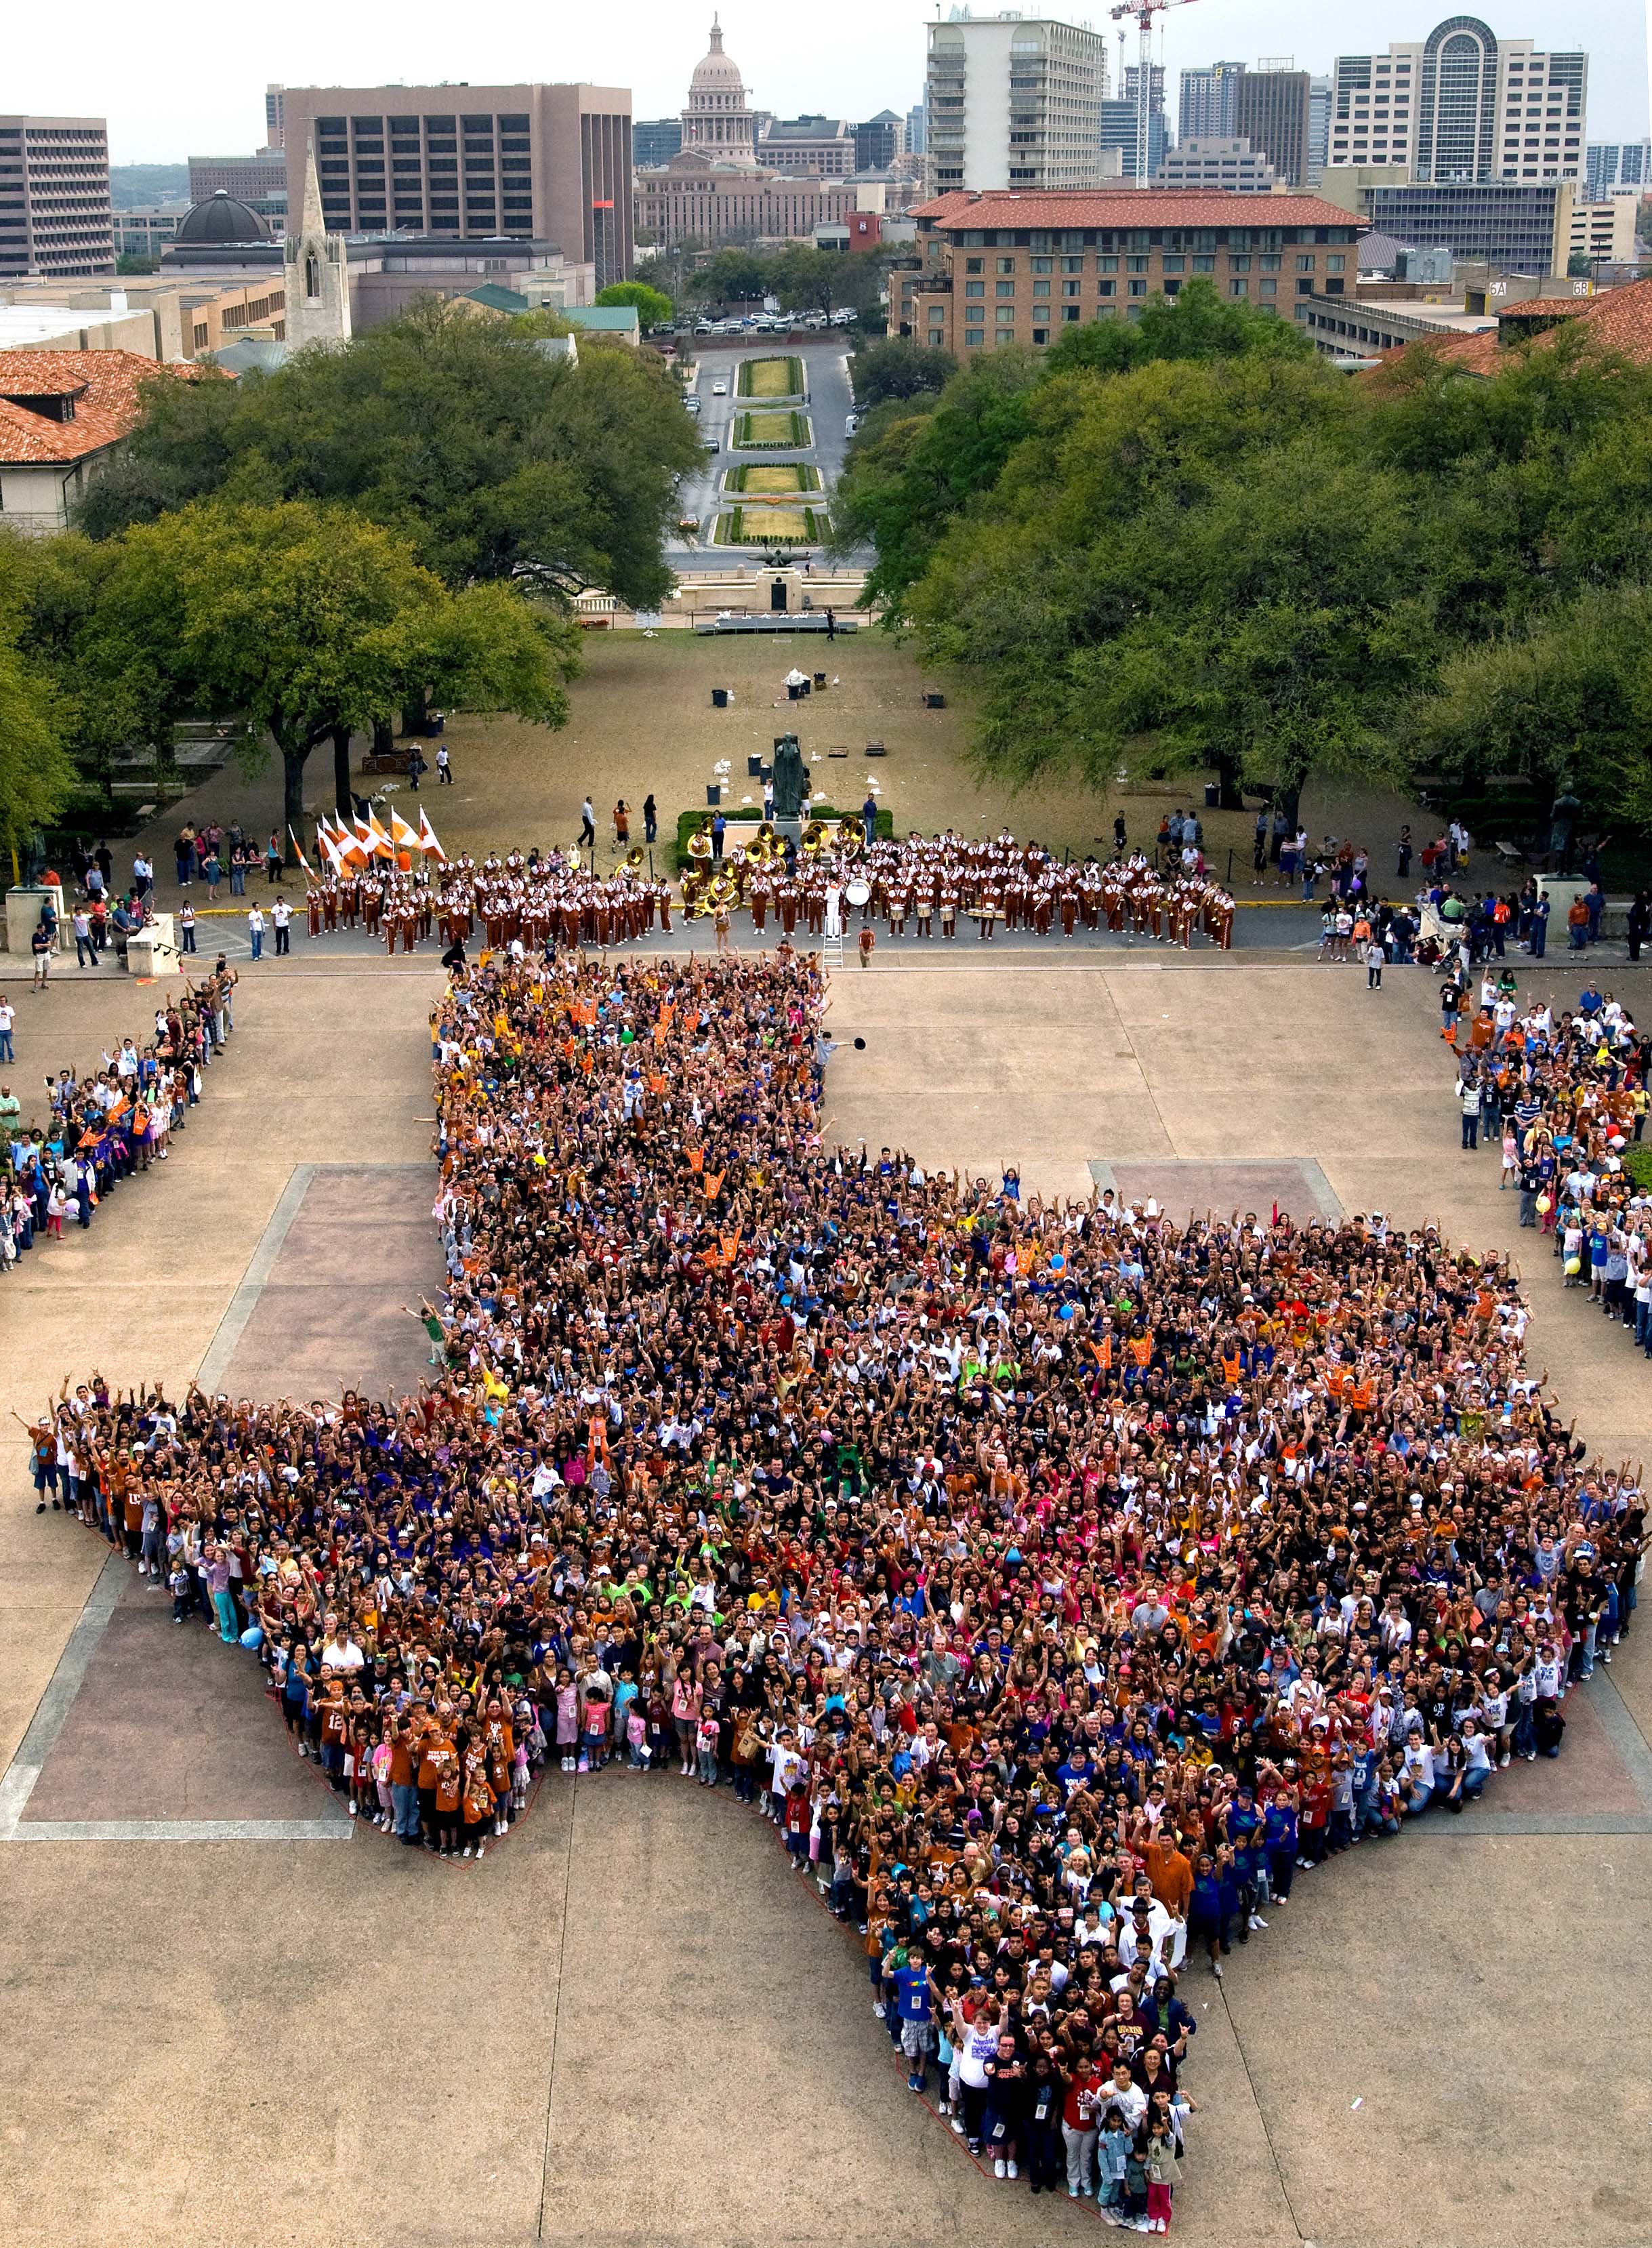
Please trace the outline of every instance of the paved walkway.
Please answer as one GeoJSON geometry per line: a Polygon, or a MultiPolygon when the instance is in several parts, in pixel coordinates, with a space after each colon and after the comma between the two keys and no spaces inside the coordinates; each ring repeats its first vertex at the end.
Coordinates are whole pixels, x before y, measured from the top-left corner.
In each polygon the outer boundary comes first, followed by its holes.
{"type": "MultiPolygon", "coordinates": [[[[519,2243],[918,2248],[961,2233],[1015,2244],[1097,2238],[1094,2218],[984,2178],[909,2101],[867,2002],[862,1960],[751,1815],[664,1775],[548,1781],[531,1821],[480,1869],[441,1867],[355,1834],[289,1751],[250,1661],[171,1622],[87,1532],[27,1506],[19,1430],[0,1454],[0,1927],[9,2033],[0,2052],[0,2190],[8,2248],[78,2244],[519,2243]]],[[[1629,2248],[1651,2194],[1652,1977],[1638,1939],[1652,1895],[1652,1662],[1638,1636],[1571,1708],[1566,1757],[1501,1777],[1484,1811],[1356,1852],[1310,1877],[1216,1985],[1189,1978],[1201,2028],[1188,2085],[1200,2106],[1176,2234],[1226,2248],[1539,2248],[1576,2237],[1629,2248]]],[[[1087,1192],[1096,1164],[1174,1201],[1289,1191],[1525,1247],[1490,1159],[1461,1155],[1425,977],[1368,997],[1354,970],[1195,959],[997,965],[992,977],[902,963],[840,982],[828,1096],[837,1134],[985,1170],[1012,1158],[1031,1188],[1087,1192]]],[[[230,1388],[416,1379],[419,1333],[374,1307],[428,1283],[427,1013],[435,970],[342,962],[249,969],[236,1043],[165,1172],[121,1189],[93,1227],[0,1285],[0,1379],[20,1406],[96,1358],[114,1380],[208,1370],[230,1388]]],[[[1545,1254],[1533,1270],[1533,1347],[1592,1441],[1633,1458],[1648,1450],[1648,1368],[1578,1298],[1561,1298],[1545,1254]]],[[[119,1033],[140,993],[112,985],[53,994],[24,1023],[18,1076],[119,1033]]]]}

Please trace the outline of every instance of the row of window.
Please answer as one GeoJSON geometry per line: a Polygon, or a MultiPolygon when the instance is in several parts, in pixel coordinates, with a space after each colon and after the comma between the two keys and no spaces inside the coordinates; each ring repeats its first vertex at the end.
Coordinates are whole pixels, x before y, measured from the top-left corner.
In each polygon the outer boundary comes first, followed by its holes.
{"type": "MultiPolygon", "coordinates": [[[[1215,255],[1162,252],[1158,260],[1159,269],[1167,275],[1215,273],[1215,255]]],[[[1064,254],[1059,258],[1037,255],[1027,259],[1028,269],[1035,276],[1054,273],[1058,264],[1062,274],[1082,274],[1092,263],[1082,254],[1064,254]]],[[[1154,260],[1144,253],[1126,255],[1122,263],[1126,272],[1145,274],[1153,269],[1154,260]]],[[[1318,271],[1318,252],[1297,252],[1294,262],[1296,272],[1311,274],[1318,271]]],[[[1094,270],[1104,274],[1119,271],[1121,260],[1117,255],[1100,253],[1093,257],[1094,270]]],[[[1278,252],[1258,253],[1258,270],[1275,273],[1282,269],[1283,257],[1278,252]]],[[[1332,275],[1346,272],[1347,254],[1332,251],[1325,256],[1325,271],[1332,275]]],[[[1250,271],[1250,254],[1230,254],[1226,264],[1230,273],[1250,271]]],[[[1013,276],[1018,269],[1015,257],[998,257],[993,263],[997,276],[1013,276]]],[[[984,273],[986,261],[974,256],[964,260],[965,275],[984,273]]],[[[999,280],[995,292],[1000,296],[1013,293],[1014,282],[999,280]]],[[[981,286],[966,282],[966,295],[984,294],[981,286]]],[[[1047,288],[1040,291],[1035,281],[1034,294],[1049,293],[1047,288]]]]}

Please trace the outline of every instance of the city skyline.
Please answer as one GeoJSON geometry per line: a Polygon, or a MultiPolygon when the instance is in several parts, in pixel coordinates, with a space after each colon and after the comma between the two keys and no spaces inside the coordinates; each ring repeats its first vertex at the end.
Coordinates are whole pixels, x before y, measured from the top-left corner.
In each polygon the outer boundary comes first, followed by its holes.
{"type": "MultiPolygon", "coordinates": [[[[635,117],[675,115],[713,11],[632,0],[621,26],[600,11],[579,11],[548,36],[543,16],[524,7],[501,10],[484,29],[456,26],[449,10],[367,6],[345,14],[300,0],[273,21],[226,33],[221,11],[182,0],[163,49],[128,29],[135,19],[96,7],[76,68],[65,71],[60,31],[38,16],[13,27],[7,98],[21,112],[107,116],[113,163],[183,161],[189,154],[250,150],[261,144],[264,83],[495,82],[572,79],[631,86],[635,117]]],[[[873,0],[845,0],[833,13],[830,42],[781,12],[733,3],[722,10],[725,40],[742,69],[753,106],[790,115],[811,109],[857,120],[888,106],[903,114],[923,85],[925,30],[936,10],[904,0],[895,14],[873,0]]],[[[1424,35],[1451,10],[1436,0],[1347,0],[1333,17],[1312,0],[1203,0],[1169,12],[1155,51],[1172,72],[1224,58],[1292,57],[1297,66],[1326,74],[1338,52],[1355,52],[1424,35]]],[[[1539,49],[1582,48],[1592,56],[1588,136],[1599,141],[1641,137],[1649,129],[1646,19],[1643,0],[1504,0],[1476,10],[1500,38],[1530,38],[1539,49]]],[[[1043,12],[1116,31],[1093,0],[1043,12]]],[[[1134,59],[1137,37],[1130,27],[1125,53],[1134,59]]]]}

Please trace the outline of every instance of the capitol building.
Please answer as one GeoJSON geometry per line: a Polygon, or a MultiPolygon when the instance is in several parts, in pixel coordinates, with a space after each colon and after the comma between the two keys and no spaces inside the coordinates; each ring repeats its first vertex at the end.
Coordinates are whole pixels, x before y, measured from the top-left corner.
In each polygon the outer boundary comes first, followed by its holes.
{"type": "Polygon", "coordinates": [[[784,150],[784,170],[759,162],[757,123],[737,64],[723,49],[721,24],[714,16],[708,51],[694,69],[681,121],[682,147],[664,165],[638,168],[634,175],[634,219],[638,245],[670,249],[686,242],[704,248],[765,240],[809,238],[819,226],[845,222],[858,210],[881,209],[882,188],[872,182],[853,183],[853,134],[840,120],[812,119],[769,129],[776,156],[784,150]]]}

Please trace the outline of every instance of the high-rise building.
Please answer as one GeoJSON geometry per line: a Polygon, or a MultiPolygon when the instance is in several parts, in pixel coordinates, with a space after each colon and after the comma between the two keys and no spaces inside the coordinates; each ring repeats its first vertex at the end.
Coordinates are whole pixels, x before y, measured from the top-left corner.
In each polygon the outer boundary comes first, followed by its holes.
{"type": "Polygon", "coordinates": [[[931,181],[936,189],[1075,188],[1094,186],[1099,179],[1100,106],[1107,90],[1106,41],[1093,31],[1044,17],[997,15],[929,24],[927,83],[928,147],[931,181]]]}
{"type": "Polygon", "coordinates": [[[633,159],[635,168],[649,168],[668,163],[682,147],[682,127],[681,117],[633,121],[633,159]]]}
{"type": "Polygon", "coordinates": [[[756,152],[759,162],[776,172],[799,176],[847,177],[857,169],[855,129],[846,120],[815,113],[788,120],[772,118],[760,136],[756,152]]]}
{"type": "Polygon", "coordinates": [[[1241,137],[1199,139],[1184,138],[1167,150],[1152,182],[1155,188],[1187,190],[1202,188],[1241,193],[1267,193],[1272,191],[1277,175],[1266,156],[1252,149],[1249,140],[1241,137]]]}
{"type": "Polygon", "coordinates": [[[1588,197],[1592,200],[1621,193],[1642,195],[1652,193],[1652,139],[1618,144],[1589,144],[1587,150],[1586,168],[1588,197]]]}
{"type": "Polygon", "coordinates": [[[1310,115],[1307,184],[1317,187],[1321,181],[1328,159],[1330,123],[1333,98],[1333,81],[1327,76],[1315,75],[1310,80],[1310,115]]]}
{"type": "MultiPolygon", "coordinates": [[[[1136,100],[1121,97],[1105,99],[1101,101],[1099,140],[1104,159],[1111,155],[1117,162],[1117,173],[1113,175],[1111,166],[1104,164],[1104,176],[1114,175],[1134,183],[1138,153],[1139,117],[1136,100]]],[[[1169,142],[1167,120],[1162,107],[1150,109],[1148,119],[1148,179],[1155,177],[1162,166],[1169,142]]]]}
{"type": "Polygon", "coordinates": [[[1253,148],[1267,156],[1278,177],[1294,188],[1301,187],[1306,178],[1310,140],[1311,74],[1288,66],[1265,65],[1244,72],[1235,86],[1235,134],[1249,140],[1253,148]]]}
{"type": "Polygon", "coordinates": [[[397,232],[473,240],[514,236],[556,245],[569,261],[594,265],[598,288],[627,277],[632,265],[632,127],[629,91],[579,84],[462,85],[284,88],[289,210],[300,208],[307,149],[314,142],[323,212],[329,232],[349,235],[397,232]]]}
{"type": "Polygon", "coordinates": [[[1460,15],[1441,23],[1423,41],[1393,44],[1384,55],[1340,56],[1335,61],[1328,166],[1405,165],[1418,184],[1509,180],[1527,182],[1580,178],[1584,171],[1587,58],[1582,51],[1539,54],[1529,39],[1501,41],[1481,20],[1460,15]]]}
{"type": "Polygon", "coordinates": [[[87,118],[0,115],[0,278],[31,275],[67,278],[94,278],[113,274],[115,263],[106,120],[87,118]]]}
{"type": "Polygon", "coordinates": [[[907,112],[907,145],[908,153],[916,155],[924,155],[927,147],[925,104],[921,100],[907,112]]]}
{"type": "Polygon", "coordinates": [[[248,156],[190,156],[189,160],[189,199],[192,205],[204,202],[220,189],[262,212],[286,210],[287,168],[285,152],[273,146],[248,156]]]}
{"type": "Polygon", "coordinates": [[[1182,71],[1179,93],[1179,138],[1183,140],[1191,136],[1205,140],[1235,136],[1234,107],[1236,85],[1246,67],[1241,61],[1225,61],[1182,71]]]}
{"type": "Polygon", "coordinates": [[[284,89],[279,83],[271,82],[266,86],[265,100],[265,144],[266,147],[279,148],[284,146],[284,89]]]}
{"type": "Polygon", "coordinates": [[[853,127],[854,141],[854,168],[857,171],[888,170],[898,157],[906,152],[906,123],[896,113],[886,108],[872,118],[853,127]]]}

